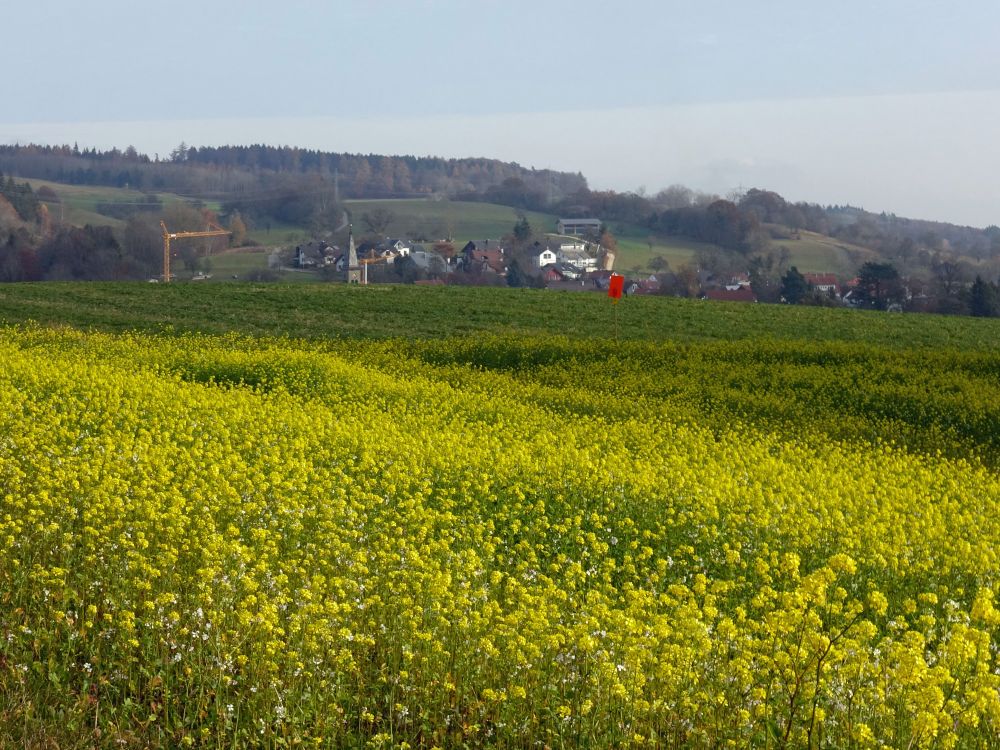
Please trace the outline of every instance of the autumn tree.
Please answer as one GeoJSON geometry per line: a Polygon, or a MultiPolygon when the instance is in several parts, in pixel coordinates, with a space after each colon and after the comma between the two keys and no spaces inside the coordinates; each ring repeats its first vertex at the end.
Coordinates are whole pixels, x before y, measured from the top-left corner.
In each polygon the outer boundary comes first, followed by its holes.
{"type": "Polygon", "coordinates": [[[676,291],[680,296],[689,297],[693,297],[697,296],[700,286],[697,268],[686,262],[680,266],[675,273],[676,285],[676,291]]]}
{"type": "Polygon", "coordinates": [[[247,236],[247,228],[238,211],[232,214],[229,223],[229,228],[231,232],[230,239],[231,246],[236,247],[242,246],[246,242],[247,236]]]}
{"type": "Polygon", "coordinates": [[[600,230],[599,241],[599,245],[608,253],[618,254],[617,241],[610,229],[606,226],[602,226],[600,230]]]}

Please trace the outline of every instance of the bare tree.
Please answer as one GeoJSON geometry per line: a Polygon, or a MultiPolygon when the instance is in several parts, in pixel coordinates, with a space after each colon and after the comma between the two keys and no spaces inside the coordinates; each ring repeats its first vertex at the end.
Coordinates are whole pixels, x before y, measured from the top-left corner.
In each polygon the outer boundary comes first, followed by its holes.
{"type": "Polygon", "coordinates": [[[955,297],[959,288],[963,287],[964,275],[963,270],[959,263],[952,259],[948,258],[941,258],[940,256],[934,260],[933,271],[939,290],[944,297],[955,297]]]}
{"type": "Polygon", "coordinates": [[[386,208],[378,207],[361,215],[362,221],[370,234],[383,237],[395,218],[394,214],[386,208]]]}
{"type": "Polygon", "coordinates": [[[655,271],[660,272],[669,270],[669,262],[663,255],[655,255],[649,262],[649,268],[655,271]]]}
{"type": "Polygon", "coordinates": [[[653,197],[653,202],[664,209],[671,209],[686,208],[692,205],[694,197],[692,190],[682,185],[676,184],[663,189],[653,197]]]}

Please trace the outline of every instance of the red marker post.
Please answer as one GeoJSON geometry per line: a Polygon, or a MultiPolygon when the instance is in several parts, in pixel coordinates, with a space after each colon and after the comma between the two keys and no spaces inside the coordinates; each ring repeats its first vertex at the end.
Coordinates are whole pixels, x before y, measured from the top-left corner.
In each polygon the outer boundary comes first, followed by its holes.
{"type": "Polygon", "coordinates": [[[612,274],[609,280],[608,296],[613,299],[613,303],[616,304],[622,297],[624,285],[624,277],[619,274],[612,274]]]}
{"type": "Polygon", "coordinates": [[[612,274],[609,280],[608,295],[615,306],[615,339],[618,340],[618,309],[617,304],[622,297],[624,286],[624,277],[619,274],[612,274]]]}

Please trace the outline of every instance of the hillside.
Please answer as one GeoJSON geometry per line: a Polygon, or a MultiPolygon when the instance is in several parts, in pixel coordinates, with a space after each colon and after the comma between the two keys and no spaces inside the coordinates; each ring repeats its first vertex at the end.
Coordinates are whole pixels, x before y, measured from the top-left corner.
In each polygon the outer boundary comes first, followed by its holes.
{"type": "MultiPolygon", "coordinates": [[[[124,220],[110,213],[102,213],[100,209],[119,208],[122,212],[133,211],[155,211],[161,207],[176,203],[191,203],[193,199],[172,193],[149,193],[130,188],[123,188],[100,186],[75,185],[31,178],[29,183],[36,192],[43,188],[50,190],[57,196],[57,200],[47,199],[43,190],[42,202],[46,204],[53,219],[78,226],[90,225],[107,225],[118,229],[124,225],[124,220]],[[149,200],[155,196],[155,203],[149,200]]],[[[210,208],[218,209],[218,202],[197,200],[197,202],[210,208]]]]}
{"type": "MultiPolygon", "coordinates": [[[[525,215],[537,235],[555,231],[558,215],[537,211],[523,211],[499,204],[441,199],[346,200],[343,207],[354,216],[356,231],[363,232],[361,217],[367,212],[382,208],[391,213],[393,218],[386,234],[415,238],[453,237],[459,246],[472,239],[499,238],[509,234],[520,214],[525,215]]],[[[220,208],[219,200],[201,200],[169,193],[146,193],[129,188],[71,185],[42,180],[29,180],[34,189],[46,188],[57,196],[57,200],[43,199],[53,217],[77,226],[106,224],[120,230],[125,222],[113,214],[135,210],[155,209],[177,203],[193,203],[215,210],[220,208]]],[[[718,246],[677,237],[651,234],[641,226],[610,220],[607,224],[617,238],[619,251],[616,267],[624,271],[651,272],[650,262],[657,257],[664,258],[672,268],[695,261],[699,253],[718,251],[718,246]]],[[[850,278],[856,268],[851,259],[870,257],[871,250],[815,233],[802,232],[800,239],[775,242],[790,250],[790,263],[804,271],[831,272],[850,278]]],[[[256,248],[275,248],[286,247],[309,240],[314,236],[308,226],[275,221],[255,223],[248,219],[248,241],[256,248]]],[[[228,277],[267,267],[267,253],[253,248],[212,258],[212,271],[218,277],[228,277]]]]}

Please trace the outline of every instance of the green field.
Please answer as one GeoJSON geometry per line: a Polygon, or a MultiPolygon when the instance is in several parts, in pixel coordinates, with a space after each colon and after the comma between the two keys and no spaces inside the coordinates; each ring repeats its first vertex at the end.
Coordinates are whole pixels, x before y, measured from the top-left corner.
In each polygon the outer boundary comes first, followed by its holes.
{"type": "MultiPolygon", "coordinates": [[[[401,285],[351,287],[336,283],[280,284],[242,284],[40,283],[0,285],[0,323],[15,324],[33,320],[46,325],[66,325],[108,331],[173,331],[222,333],[230,331],[311,339],[351,336],[363,338],[469,336],[485,333],[542,334],[581,338],[613,338],[615,311],[603,294],[520,289],[449,287],[430,288],[401,285]]],[[[886,314],[870,311],[713,302],[663,297],[628,297],[617,306],[620,338],[656,341],[743,340],[769,339],[820,342],[860,342],[889,347],[951,347],[986,351],[1000,347],[1000,321],[924,314],[886,314]]]]}
{"type": "MultiPolygon", "coordinates": [[[[51,188],[59,198],[59,202],[46,203],[53,219],[79,226],[88,224],[97,225],[106,225],[118,228],[125,224],[122,220],[107,216],[97,211],[98,204],[105,203],[132,204],[145,204],[147,192],[157,195],[164,205],[183,202],[188,204],[194,200],[170,193],[98,186],[71,185],[35,179],[27,180],[36,191],[43,186],[51,188]]],[[[204,206],[218,210],[218,203],[212,201],[204,201],[204,206]]]]}
{"type": "Polygon", "coordinates": [[[646,237],[623,235],[616,236],[619,252],[615,262],[615,269],[625,273],[635,268],[645,271],[649,270],[649,264],[652,259],[659,256],[667,260],[670,269],[676,269],[683,264],[696,264],[696,254],[700,251],[708,251],[717,249],[715,245],[688,240],[678,237],[654,237],[652,249],[646,237]]]}
{"type": "Polygon", "coordinates": [[[774,240],[773,244],[776,249],[785,248],[789,250],[791,258],[790,264],[796,265],[799,271],[805,273],[834,273],[843,278],[849,278],[856,274],[859,267],[864,262],[878,259],[877,254],[872,250],[811,232],[801,231],[796,239],[774,240]]]}
{"type": "Polygon", "coordinates": [[[531,290],[327,284],[89,284],[0,285],[0,747],[404,748],[547,747],[997,748],[1000,727],[1000,320],[635,297],[612,306],[604,295],[531,290]]]}
{"type": "Polygon", "coordinates": [[[217,279],[231,279],[232,275],[242,276],[250,271],[267,269],[271,250],[264,248],[239,249],[213,255],[208,258],[210,267],[209,272],[217,279]]]}

